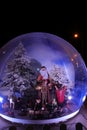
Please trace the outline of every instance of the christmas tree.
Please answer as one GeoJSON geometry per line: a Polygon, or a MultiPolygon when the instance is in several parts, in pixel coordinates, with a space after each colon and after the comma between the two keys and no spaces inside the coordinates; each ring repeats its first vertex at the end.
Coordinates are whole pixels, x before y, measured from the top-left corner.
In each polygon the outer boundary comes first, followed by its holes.
{"type": "Polygon", "coordinates": [[[2,86],[5,87],[7,87],[13,91],[17,91],[16,90],[20,92],[27,91],[27,90],[35,87],[36,84],[37,72],[38,74],[37,69],[38,68],[41,66],[39,62],[36,60],[29,57],[25,48],[24,49],[24,45],[21,43],[20,42],[16,48],[15,48],[12,59],[10,59],[6,65],[5,74],[4,74],[2,86]]]}

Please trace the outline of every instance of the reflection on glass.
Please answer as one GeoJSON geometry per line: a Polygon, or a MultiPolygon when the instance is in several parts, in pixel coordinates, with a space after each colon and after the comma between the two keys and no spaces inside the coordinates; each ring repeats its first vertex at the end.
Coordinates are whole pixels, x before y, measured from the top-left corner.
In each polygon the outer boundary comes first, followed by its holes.
{"type": "Polygon", "coordinates": [[[3,114],[16,118],[16,114],[17,114],[21,117],[25,116],[30,120],[41,120],[59,118],[65,116],[68,120],[68,115],[69,115],[79,110],[85,100],[87,88],[87,80],[86,67],[83,60],[81,56],[77,51],[71,44],[59,37],[51,34],[45,33],[29,33],[31,34],[27,34],[19,36],[13,39],[6,44],[0,51],[0,89],[1,95],[4,99],[3,102],[0,102],[0,112],[3,114]],[[11,103],[10,101],[11,98],[11,103]]]}

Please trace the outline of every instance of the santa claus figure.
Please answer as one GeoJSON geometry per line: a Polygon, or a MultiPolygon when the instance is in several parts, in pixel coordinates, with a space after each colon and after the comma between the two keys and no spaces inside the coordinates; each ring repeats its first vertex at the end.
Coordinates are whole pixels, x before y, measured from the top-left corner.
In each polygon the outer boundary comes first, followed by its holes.
{"type": "Polygon", "coordinates": [[[49,75],[46,67],[44,66],[42,66],[40,70],[40,73],[37,80],[39,82],[44,82],[44,84],[46,87],[49,80],[49,75]]]}
{"type": "Polygon", "coordinates": [[[39,73],[37,80],[40,86],[41,86],[41,90],[39,91],[38,96],[41,97],[42,105],[43,105],[47,102],[49,102],[49,96],[50,98],[49,94],[49,90],[48,86],[49,82],[49,75],[46,67],[44,66],[42,66],[39,73]]]}

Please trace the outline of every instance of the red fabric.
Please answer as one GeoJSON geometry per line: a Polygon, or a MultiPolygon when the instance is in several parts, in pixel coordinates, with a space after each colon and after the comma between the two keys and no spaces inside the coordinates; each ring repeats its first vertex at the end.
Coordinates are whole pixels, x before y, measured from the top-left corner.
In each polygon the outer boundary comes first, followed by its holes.
{"type": "Polygon", "coordinates": [[[63,103],[65,98],[65,89],[59,89],[57,90],[56,91],[56,95],[58,103],[63,103]]]}
{"type": "Polygon", "coordinates": [[[43,80],[43,78],[40,74],[37,79],[37,81],[39,81],[43,80]]]}

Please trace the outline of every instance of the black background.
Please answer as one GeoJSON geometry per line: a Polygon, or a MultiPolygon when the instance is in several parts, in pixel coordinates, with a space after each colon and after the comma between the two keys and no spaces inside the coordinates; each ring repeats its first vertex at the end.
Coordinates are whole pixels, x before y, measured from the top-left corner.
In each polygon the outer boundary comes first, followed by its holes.
{"type": "Polygon", "coordinates": [[[86,3],[81,2],[77,1],[69,1],[71,2],[65,1],[67,2],[61,1],[52,2],[54,1],[32,1],[32,3],[28,1],[23,1],[17,2],[11,1],[13,2],[7,1],[9,2],[4,2],[0,4],[0,48],[5,45],[8,41],[22,34],[33,32],[44,32],[51,33],[60,37],[66,40],[72,44],[79,52],[82,56],[86,64],[87,64],[87,54],[86,50],[87,38],[87,18],[86,3]],[[73,34],[76,32],[80,33],[79,34],[79,38],[76,40],[73,36],[73,34]]]}

